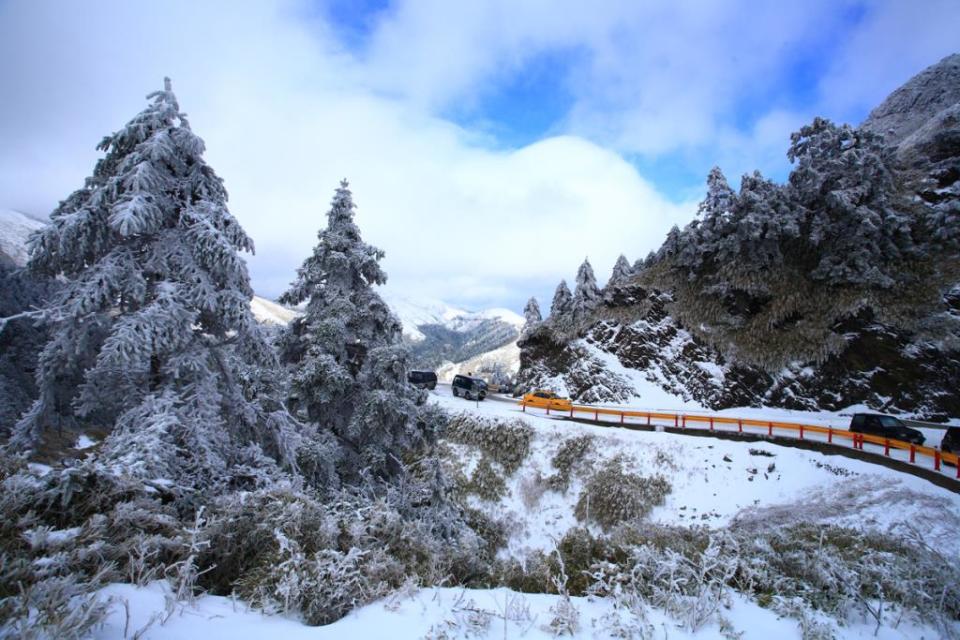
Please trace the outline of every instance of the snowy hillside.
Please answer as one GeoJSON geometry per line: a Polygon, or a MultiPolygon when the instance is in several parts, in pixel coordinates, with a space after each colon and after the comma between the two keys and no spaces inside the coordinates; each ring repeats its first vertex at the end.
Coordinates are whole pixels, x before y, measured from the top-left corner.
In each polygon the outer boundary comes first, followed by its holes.
{"type": "Polygon", "coordinates": [[[44,223],[17,211],[6,209],[0,209],[0,264],[11,263],[17,266],[22,266],[26,262],[28,255],[26,244],[27,239],[32,232],[43,227],[44,223]]]}
{"type": "MultiPolygon", "coordinates": [[[[150,637],[216,636],[250,638],[272,635],[297,638],[380,637],[388,627],[392,638],[606,638],[833,638],[838,639],[951,637],[954,627],[935,627],[935,618],[909,612],[892,602],[853,601],[829,612],[805,604],[805,599],[818,602],[820,590],[842,601],[852,578],[879,558],[872,546],[917,537],[944,557],[955,557],[960,548],[954,532],[960,525],[960,496],[920,479],[866,462],[766,443],[749,443],[656,432],[640,432],[574,423],[535,413],[521,413],[515,404],[488,401],[475,405],[436,391],[430,400],[456,416],[442,448],[460,501],[503,540],[498,557],[504,567],[525,567],[527,581],[561,558],[566,576],[559,593],[526,593],[508,570],[499,589],[418,587],[412,584],[327,626],[308,628],[288,617],[251,610],[244,602],[210,595],[172,607],[175,614],[153,619],[155,613],[170,609],[170,586],[159,581],[141,587],[113,584],[100,593],[129,603],[115,608],[96,638],[124,638],[124,629],[149,628],[150,637]],[[660,489],[638,524],[616,530],[595,520],[610,507],[595,482],[612,467],[627,478],[654,479],[660,489]],[[626,572],[614,574],[615,564],[591,557],[612,553],[605,544],[634,544],[626,572]],[[597,596],[577,596],[587,578],[579,570],[589,567],[596,578],[620,586],[612,592],[595,586],[597,596]],[[672,577],[665,592],[656,588],[637,599],[635,580],[660,581],[659,571],[672,577]],[[721,581],[737,582],[740,571],[757,592],[752,596],[721,581]],[[797,574],[812,582],[801,597],[792,594],[797,574]],[[773,598],[765,589],[770,579],[777,581],[773,598]],[[477,432],[500,431],[492,441],[477,432]]],[[[876,573],[892,588],[892,575],[876,573]]]]}
{"type": "Polygon", "coordinates": [[[301,315],[299,311],[294,310],[262,297],[255,295],[251,301],[250,306],[254,316],[258,322],[268,324],[285,326],[295,318],[301,315]]]}
{"type": "Polygon", "coordinates": [[[437,371],[438,379],[442,382],[451,382],[454,376],[463,373],[475,373],[481,375],[487,372],[499,371],[511,378],[515,376],[520,367],[520,349],[514,341],[503,346],[461,362],[444,364],[437,371]]]}
{"type": "Polygon", "coordinates": [[[473,312],[452,306],[442,301],[425,299],[414,299],[394,294],[388,291],[380,291],[381,296],[401,321],[405,338],[411,342],[423,341],[427,338],[419,328],[424,325],[435,325],[457,332],[466,332],[475,328],[485,320],[497,320],[514,327],[519,330],[523,325],[524,321],[520,315],[507,309],[498,308],[477,312],[473,312]]]}

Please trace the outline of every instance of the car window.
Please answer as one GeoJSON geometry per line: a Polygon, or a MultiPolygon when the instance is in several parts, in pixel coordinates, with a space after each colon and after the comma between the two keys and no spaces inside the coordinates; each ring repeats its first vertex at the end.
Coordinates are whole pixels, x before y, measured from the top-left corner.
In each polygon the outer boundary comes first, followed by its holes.
{"type": "Polygon", "coordinates": [[[886,416],[882,416],[877,419],[881,425],[885,428],[895,428],[904,426],[902,422],[898,419],[892,417],[886,416]]]}

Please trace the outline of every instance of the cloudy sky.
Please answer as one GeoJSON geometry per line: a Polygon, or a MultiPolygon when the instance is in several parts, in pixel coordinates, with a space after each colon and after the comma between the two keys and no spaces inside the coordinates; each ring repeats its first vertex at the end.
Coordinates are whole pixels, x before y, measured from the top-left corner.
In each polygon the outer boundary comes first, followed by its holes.
{"type": "Polygon", "coordinates": [[[135,2],[0,0],[0,205],[43,217],[93,170],[99,138],[117,129],[146,105],[144,97],[168,75],[193,128],[207,142],[207,160],[226,181],[233,211],[258,245],[250,264],[255,290],[269,298],[281,293],[312,246],[339,178],[349,178],[358,207],[357,220],[367,240],[385,250],[390,291],[403,296],[437,298],[473,309],[504,305],[518,310],[532,293],[546,306],[559,278],[572,279],[579,263],[588,255],[602,284],[619,252],[633,260],[658,247],[670,226],[690,221],[710,166],[719,165],[736,187],[742,173],[756,169],[779,180],[790,170],[785,154],[790,132],[816,115],[856,124],[893,89],[928,65],[960,49],[960,3],[955,0],[659,1],[469,0],[329,0],[135,2]]]}

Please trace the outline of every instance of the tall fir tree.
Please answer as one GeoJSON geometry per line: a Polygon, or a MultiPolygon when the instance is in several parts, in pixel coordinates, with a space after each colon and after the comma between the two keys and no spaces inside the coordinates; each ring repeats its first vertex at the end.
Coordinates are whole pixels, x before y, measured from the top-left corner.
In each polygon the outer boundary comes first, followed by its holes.
{"type": "Polygon", "coordinates": [[[550,314],[550,320],[554,322],[571,314],[573,307],[573,297],[565,280],[561,280],[556,289],[553,297],[550,314]]]}
{"type": "Polygon", "coordinates": [[[542,317],[539,305],[535,297],[531,297],[526,304],[523,311],[525,320],[521,333],[521,335],[525,335],[535,327],[539,325],[542,321],[542,317]]]}
{"type": "Polygon", "coordinates": [[[112,430],[103,452],[129,464],[128,471],[154,477],[166,477],[197,485],[225,481],[226,471],[249,444],[292,463],[294,440],[291,421],[269,390],[273,388],[267,372],[277,369],[275,354],[262,336],[248,306],[253,293],[240,251],[253,251],[253,243],[229,211],[223,182],[203,160],[204,142],[192,132],[166,78],[164,89],[147,96],[153,102],[119,131],[104,138],[97,148],[106,152],[83,187],[70,195],[51,213],[50,224],[31,237],[29,269],[40,276],[61,278],[62,286],[44,313],[52,337],[40,355],[37,378],[39,398],[16,426],[15,443],[28,447],[52,428],[95,426],[112,430]]]}
{"type": "Polygon", "coordinates": [[[599,305],[602,297],[591,265],[586,258],[579,268],[576,279],[576,287],[573,296],[573,314],[578,322],[583,319],[599,305]]]}
{"type": "Polygon", "coordinates": [[[608,279],[607,288],[619,286],[625,283],[634,273],[633,267],[622,253],[618,258],[614,266],[609,281],[608,279]]]}
{"type": "Polygon", "coordinates": [[[292,402],[323,430],[334,435],[342,449],[341,477],[351,483],[365,477],[382,479],[400,474],[404,456],[428,444],[434,436],[428,411],[419,410],[426,397],[407,383],[409,353],[401,343],[401,324],[372,286],[385,284],[387,277],[379,263],[385,252],[363,242],[354,218],[355,206],[346,180],[337,188],[328,215],[327,227],[318,233],[318,243],[298,271],[298,278],[279,300],[292,306],[306,302],[305,314],[293,322],[283,341],[283,358],[292,368],[292,402]]]}

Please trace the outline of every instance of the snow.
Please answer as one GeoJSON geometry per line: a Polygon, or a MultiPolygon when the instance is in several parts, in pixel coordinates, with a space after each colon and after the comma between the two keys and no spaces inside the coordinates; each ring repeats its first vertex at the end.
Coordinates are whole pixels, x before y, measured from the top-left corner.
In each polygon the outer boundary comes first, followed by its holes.
{"type": "MultiPolygon", "coordinates": [[[[106,622],[90,636],[95,640],[116,640],[133,637],[155,640],[180,640],[188,638],[247,640],[278,637],[287,640],[319,640],[338,638],[389,638],[399,640],[439,637],[484,639],[521,638],[528,640],[546,640],[555,637],[545,628],[553,617],[552,609],[563,596],[519,593],[503,588],[495,589],[423,588],[391,596],[358,609],[335,623],[320,627],[309,627],[294,619],[252,611],[241,602],[222,596],[202,596],[193,603],[168,606],[169,587],[161,581],[142,587],[116,583],[101,590],[100,596],[117,600],[106,622]]],[[[801,637],[795,620],[779,617],[773,612],[734,594],[724,615],[743,640],[801,637]]],[[[583,640],[612,637],[606,620],[616,614],[612,599],[570,597],[579,617],[579,629],[571,638],[583,640]]],[[[875,637],[872,624],[854,623],[832,629],[838,640],[873,638],[888,640],[916,637],[936,637],[936,631],[904,622],[896,629],[884,625],[875,637]]],[[[658,638],[712,640],[726,637],[714,623],[694,633],[680,627],[660,610],[647,610],[647,621],[658,638]]],[[[621,611],[622,620],[631,620],[631,614],[621,611]]]]}
{"type": "Polygon", "coordinates": [[[98,441],[91,438],[85,434],[81,434],[78,438],[77,442],[74,446],[75,449],[82,450],[90,448],[96,445],[98,441]]]}
{"type": "Polygon", "coordinates": [[[251,311],[258,322],[263,323],[284,326],[288,325],[291,321],[303,313],[289,308],[267,299],[258,296],[254,296],[250,303],[251,311]]]}
{"type": "Polygon", "coordinates": [[[786,518],[789,513],[826,523],[871,527],[884,531],[920,525],[930,543],[960,555],[960,541],[954,534],[960,527],[960,496],[925,480],[869,462],[778,445],[771,442],[743,442],[660,432],[638,431],[573,422],[535,410],[522,412],[518,404],[494,397],[478,404],[453,397],[448,387],[440,387],[432,393],[432,400],[452,411],[468,411],[491,417],[520,418],[536,429],[530,457],[508,482],[509,495],[496,505],[479,501],[472,505],[516,525],[506,552],[520,559],[530,550],[550,551],[569,528],[578,524],[572,512],[583,483],[574,481],[566,495],[548,491],[534,510],[527,509],[521,497],[521,482],[539,473],[545,477],[553,471],[550,461],[562,440],[585,433],[594,436],[600,459],[622,454],[632,461],[627,468],[641,475],[662,474],[674,487],[663,505],[654,509],[650,520],[667,524],[701,524],[720,528],[738,517],[752,516],[761,508],[771,508],[778,518],[786,518]],[[750,450],[768,452],[773,456],[752,454],[750,450]]]}
{"type": "Polygon", "coordinates": [[[380,295],[400,320],[403,326],[403,336],[414,343],[424,340],[426,336],[417,328],[422,325],[440,325],[455,331],[467,331],[485,320],[499,320],[519,329],[524,325],[524,317],[510,310],[503,308],[496,308],[474,312],[455,307],[439,300],[410,298],[398,295],[388,290],[379,290],[380,295]]]}
{"type": "Polygon", "coordinates": [[[26,244],[29,236],[32,232],[45,226],[45,223],[20,212],[13,210],[0,208],[0,262],[5,256],[18,266],[23,266],[26,262],[29,254],[26,244]]]}

